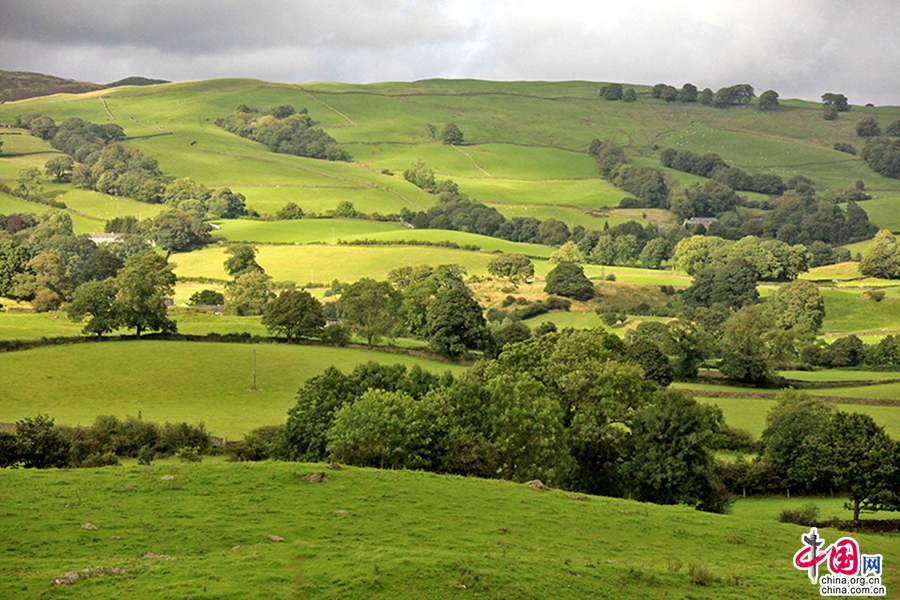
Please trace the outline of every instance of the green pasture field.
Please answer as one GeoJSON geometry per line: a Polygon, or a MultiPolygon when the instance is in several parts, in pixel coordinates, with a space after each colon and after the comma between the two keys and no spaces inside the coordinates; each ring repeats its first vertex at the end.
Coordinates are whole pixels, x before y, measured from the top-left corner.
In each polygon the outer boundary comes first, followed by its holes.
{"type": "Polygon", "coordinates": [[[471,179],[455,178],[461,191],[481,201],[494,205],[499,210],[501,204],[525,204],[588,208],[602,208],[616,206],[627,193],[598,178],[566,179],[530,181],[518,179],[471,179]]]}
{"type": "Polygon", "coordinates": [[[822,331],[827,333],[874,332],[881,329],[890,330],[900,329],[900,301],[888,299],[877,302],[862,296],[862,290],[851,290],[821,289],[820,291],[825,302],[826,315],[823,322],[822,331]]]}
{"type": "Polygon", "coordinates": [[[434,204],[434,197],[427,194],[409,194],[407,189],[402,195],[395,194],[386,188],[367,187],[350,183],[344,186],[336,186],[308,187],[304,184],[276,186],[255,186],[251,187],[233,186],[232,191],[245,195],[247,206],[264,215],[275,215],[288,201],[298,205],[306,212],[323,213],[334,210],[343,201],[350,201],[357,211],[368,214],[377,213],[384,215],[397,214],[404,208],[414,211],[426,210],[434,204]]]}
{"type": "MultiPolygon", "coordinates": [[[[22,214],[29,213],[37,215],[45,214],[46,212],[58,210],[46,205],[27,201],[0,192],[0,213],[5,215],[13,213],[22,214]]],[[[94,219],[85,217],[81,215],[74,213],[70,210],[66,210],[72,219],[73,229],[76,234],[103,231],[105,224],[94,219]]]]}
{"type": "MultiPolygon", "coordinates": [[[[469,275],[487,275],[487,265],[494,255],[488,252],[477,252],[425,246],[348,246],[318,245],[279,246],[259,246],[258,262],[275,281],[291,281],[302,285],[311,281],[329,283],[335,279],[345,282],[353,282],[363,277],[384,280],[390,271],[401,266],[456,264],[463,266],[469,275]]],[[[173,254],[169,261],[177,265],[175,271],[179,278],[188,279],[202,277],[221,279],[229,279],[224,270],[225,246],[214,246],[191,252],[173,254]]],[[[536,266],[544,261],[536,261],[536,266]]]]}
{"type": "MultiPolygon", "coordinates": [[[[846,500],[838,495],[834,497],[824,496],[794,496],[790,498],[783,496],[738,498],[732,508],[732,513],[735,517],[748,518],[769,521],[777,521],[782,510],[796,510],[808,504],[813,504],[819,507],[819,520],[826,521],[834,519],[845,520],[852,520],[853,512],[843,507],[846,500]]],[[[900,519],[900,512],[883,511],[872,513],[860,513],[860,519],[900,519]]],[[[836,538],[832,537],[825,542],[830,543],[836,538]]]]}
{"type": "Polygon", "coordinates": [[[261,425],[284,423],[287,409],[294,405],[296,392],[306,380],[333,365],[345,371],[371,360],[387,364],[419,365],[432,372],[463,371],[464,367],[404,355],[360,349],[280,344],[248,344],[193,342],[171,342],[140,340],[80,344],[43,348],[0,354],[0,422],[12,422],[41,413],[48,413],[63,425],[90,424],[97,415],[108,414],[141,416],[151,421],[204,422],[211,433],[221,437],[236,438],[261,425]],[[254,350],[257,356],[257,391],[251,391],[254,350]]]}
{"type": "MultiPolygon", "coordinates": [[[[702,403],[719,406],[722,410],[726,423],[730,426],[750,432],[758,440],[765,428],[767,412],[777,403],[775,399],[761,399],[721,398],[696,396],[697,401],[702,403]]],[[[900,407],[853,404],[838,404],[834,405],[836,409],[846,412],[853,412],[866,414],[872,417],[878,425],[882,426],[888,434],[896,440],[900,440],[900,407]]],[[[672,384],[674,388],[690,391],[685,384],[672,384]]],[[[831,394],[835,390],[829,389],[818,393],[830,395],[847,395],[845,394],[831,394]]],[[[866,388],[861,387],[853,389],[861,390],[866,388]]],[[[818,391],[810,390],[810,394],[818,391]]],[[[690,386],[696,388],[700,386],[690,386]]]]}
{"type": "Polygon", "coordinates": [[[870,192],[874,197],[870,200],[858,203],[859,206],[864,209],[870,220],[882,229],[887,229],[893,232],[900,232],[900,211],[896,210],[900,202],[900,194],[887,192],[870,192]]]}
{"type": "Polygon", "coordinates": [[[299,220],[267,221],[243,220],[228,220],[214,221],[222,228],[212,232],[213,237],[231,242],[286,243],[333,243],[341,239],[350,239],[360,236],[370,236],[379,233],[404,229],[397,223],[368,221],[353,219],[303,219],[299,220]]]}
{"type": "Polygon", "coordinates": [[[873,240],[866,240],[850,244],[847,244],[841,247],[846,249],[851,252],[851,255],[855,258],[859,254],[861,255],[871,244],[873,240]]]}
{"type": "MultiPolygon", "coordinates": [[[[809,598],[813,591],[805,574],[790,565],[805,528],[768,519],[769,508],[740,507],[748,516],[709,515],[684,507],[661,506],[600,497],[574,501],[563,491],[536,492],[521,484],[414,472],[348,468],[335,472],[315,463],[229,463],[219,460],[190,465],[167,460],[145,467],[134,465],[87,470],[3,470],[0,477],[5,493],[3,539],[5,554],[0,573],[12,597],[35,598],[49,595],[52,577],[68,571],[98,566],[121,568],[125,574],[90,578],[55,592],[69,598],[312,598],[367,598],[414,599],[457,598],[463,595],[497,598],[653,598],[676,597],[731,599],[809,598]],[[701,566],[710,574],[708,586],[694,585],[688,572],[701,566]],[[328,475],[325,483],[310,484],[301,476],[322,469],[328,475]],[[89,521],[99,529],[92,531],[79,527],[89,521]],[[285,541],[272,544],[269,535],[277,535],[285,541]],[[149,559],[147,552],[170,557],[149,559]]],[[[900,556],[900,537],[854,533],[864,553],[900,556]]],[[[889,591],[900,585],[895,565],[888,559],[884,579],[889,591]]],[[[824,527],[819,533],[830,543],[842,533],[824,527]]]]}
{"type": "Polygon", "coordinates": [[[900,372],[880,371],[874,371],[829,369],[827,370],[805,371],[780,371],[779,375],[786,378],[804,381],[819,382],[858,381],[873,380],[900,379],[900,372]]]}

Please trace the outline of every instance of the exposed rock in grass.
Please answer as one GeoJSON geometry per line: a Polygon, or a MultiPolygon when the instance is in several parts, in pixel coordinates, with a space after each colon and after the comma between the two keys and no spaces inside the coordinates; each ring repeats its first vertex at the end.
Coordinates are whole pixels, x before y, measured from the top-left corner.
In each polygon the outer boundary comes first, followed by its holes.
{"type": "Polygon", "coordinates": [[[270,534],[268,537],[272,542],[282,542],[286,541],[282,537],[270,534]]]}
{"type": "Polygon", "coordinates": [[[175,476],[173,475],[165,475],[161,476],[161,479],[165,481],[171,481],[175,480],[175,476]]]}
{"type": "Polygon", "coordinates": [[[236,545],[230,549],[230,552],[233,552],[238,550],[242,547],[240,545],[236,545]]]}
{"type": "Polygon", "coordinates": [[[349,513],[349,511],[341,509],[332,511],[334,513],[332,514],[343,515],[348,515],[349,513]]]}
{"type": "Polygon", "coordinates": [[[51,580],[54,585],[72,585],[80,580],[92,577],[103,577],[120,574],[125,574],[125,570],[117,568],[103,567],[92,567],[94,568],[83,569],[76,571],[70,571],[57,576],[51,580]]]}
{"type": "Polygon", "coordinates": [[[527,482],[526,485],[530,487],[531,489],[539,491],[544,491],[552,489],[541,481],[536,479],[527,482]]]}
{"type": "Polygon", "coordinates": [[[328,465],[327,465],[329,469],[334,470],[341,470],[342,468],[340,464],[335,462],[329,462],[328,465]]]}
{"type": "Polygon", "coordinates": [[[117,540],[121,540],[122,538],[122,537],[117,535],[114,535],[110,536],[110,539],[117,540]]]}
{"type": "Polygon", "coordinates": [[[96,525],[93,524],[88,522],[81,525],[81,528],[87,530],[93,530],[95,531],[99,529],[96,525]]]}
{"type": "Polygon", "coordinates": [[[147,552],[142,558],[148,559],[171,560],[175,557],[164,554],[158,554],[151,552],[147,552]]]}
{"type": "Polygon", "coordinates": [[[575,493],[569,493],[571,494],[567,494],[567,497],[574,500],[585,501],[589,500],[589,497],[587,495],[575,493]]]}
{"type": "Polygon", "coordinates": [[[318,483],[326,481],[327,479],[324,472],[313,472],[303,476],[304,479],[311,483],[318,483]]]}

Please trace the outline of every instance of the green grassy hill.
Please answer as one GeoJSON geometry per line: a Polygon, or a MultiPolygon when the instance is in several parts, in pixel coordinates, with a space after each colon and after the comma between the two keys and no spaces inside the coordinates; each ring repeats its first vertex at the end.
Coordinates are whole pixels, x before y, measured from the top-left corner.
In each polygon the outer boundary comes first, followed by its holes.
{"type": "MultiPolygon", "coordinates": [[[[152,465],[69,471],[0,471],[0,483],[5,491],[0,574],[5,598],[127,598],[361,598],[422,599],[470,597],[499,598],[808,598],[818,592],[790,562],[804,528],[756,516],[766,508],[748,505],[745,516],[710,515],[682,507],[665,507],[623,500],[569,495],[560,491],[538,492],[520,484],[410,472],[346,468],[335,472],[320,465],[288,463],[235,464],[214,461],[191,465],[168,461],[152,465]],[[84,579],[69,587],[51,586],[50,579],[65,572],[95,567],[124,569],[124,574],[84,579]],[[310,484],[302,475],[324,469],[327,481],[310,484]]],[[[894,558],[900,554],[900,538],[855,534],[863,552],[885,556],[887,590],[892,596],[900,582],[894,558]]],[[[842,533],[822,528],[820,533],[830,544],[842,533]]]]}

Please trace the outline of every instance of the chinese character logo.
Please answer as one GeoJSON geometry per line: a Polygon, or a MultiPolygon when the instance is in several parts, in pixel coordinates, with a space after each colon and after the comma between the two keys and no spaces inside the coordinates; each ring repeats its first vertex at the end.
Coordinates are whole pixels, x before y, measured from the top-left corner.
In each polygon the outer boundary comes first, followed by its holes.
{"type": "MultiPolygon", "coordinates": [[[[801,535],[801,542],[804,546],[794,555],[793,562],[795,567],[801,570],[807,570],[809,578],[814,586],[818,581],[818,565],[828,559],[829,572],[836,575],[856,575],[859,571],[861,559],[857,542],[852,538],[841,538],[826,548],[820,553],[819,548],[824,544],[824,540],[818,536],[817,528],[813,527],[808,534],[801,535]]],[[[877,568],[880,575],[880,554],[873,557],[866,556],[867,561],[877,559],[877,568]]],[[[864,567],[868,566],[874,574],[875,563],[870,561],[864,567]]]]}

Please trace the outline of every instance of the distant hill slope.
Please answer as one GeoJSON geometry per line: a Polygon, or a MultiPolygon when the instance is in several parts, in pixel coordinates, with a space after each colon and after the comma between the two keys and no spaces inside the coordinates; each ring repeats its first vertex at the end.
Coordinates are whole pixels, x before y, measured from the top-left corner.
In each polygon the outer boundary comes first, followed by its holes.
{"type": "Polygon", "coordinates": [[[67,93],[78,94],[103,89],[104,85],[61,78],[49,75],[29,72],[15,71],[0,71],[0,100],[7,101],[17,100],[60,93],[67,93]]]}
{"type": "Polygon", "coordinates": [[[11,101],[62,93],[77,94],[127,85],[136,86],[154,85],[169,82],[164,80],[133,76],[105,85],[62,78],[44,74],[20,71],[0,71],[0,101],[11,101]]]}

